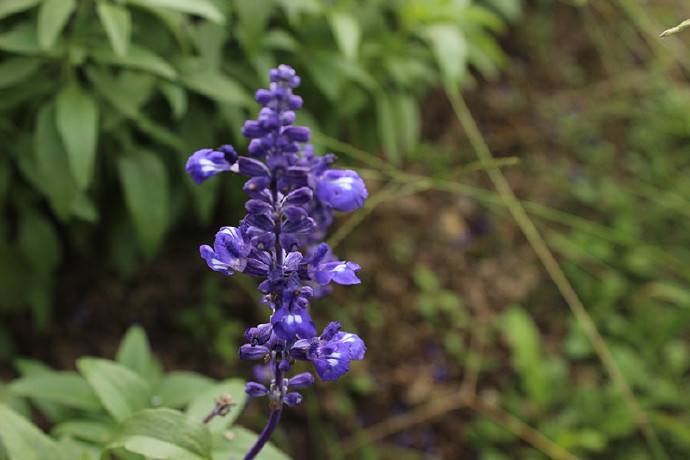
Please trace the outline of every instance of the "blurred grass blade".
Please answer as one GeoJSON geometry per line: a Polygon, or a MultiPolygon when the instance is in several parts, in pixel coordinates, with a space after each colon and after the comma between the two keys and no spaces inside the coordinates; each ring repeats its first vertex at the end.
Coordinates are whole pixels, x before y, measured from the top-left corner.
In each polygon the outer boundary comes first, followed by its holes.
{"type": "Polygon", "coordinates": [[[76,0],[46,0],[39,9],[38,16],[38,41],[41,48],[48,49],[52,47],[74,11],[76,7],[76,0]]]}
{"type": "Polygon", "coordinates": [[[110,42],[114,51],[117,55],[122,56],[126,54],[129,46],[131,31],[131,17],[129,12],[125,7],[115,4],[100,1],[97,5],[97,11],[101,22],[108,36],[110,42]]]}
{"type": "Polygon", "coordinates": [[[672,28],[666,30],[660,34],[660,37],[665,37],[679,33],[688,28],[690,28],[690,19],[684,21],[678,25],[672,28]]]}
{"type": "Polygon", "coordinates": [[[339,47],[347,59],[354,59],[356,58],[361,37],[361,30],[358,22],[352,15],[345,12],[335,11],[329,15],[330,24],[339,47]]]}
{"type": "Polygon", "coordinates": [[[424,31],[423,35],[430,43],[436,58],[439,67],[446,83],[456,84],[460,81],[464,73],[467,56],[467,46],[465,38],[457,25],[449,23],[447,24],[435,24],[427,27],[424,31]]]}
{"type": "Polygon", "coordinates": [[[157,8],[162,8],[199,16],[220,24],[224,23],[225,19],[223,14],[212,1],[206,0],[128,0],[128,4],[157,8]]]}
{"type": "Polygon", "coordinates": [[[68,154],[70,167],[78,187],[82,190],[87,188],[93,178],[98,132],[98,123],[99,117],[98,106],[92,95],[80,87],[76,81],[71,81],[58,95],[56,101],[56,125],[66,148],[68,154]]]}

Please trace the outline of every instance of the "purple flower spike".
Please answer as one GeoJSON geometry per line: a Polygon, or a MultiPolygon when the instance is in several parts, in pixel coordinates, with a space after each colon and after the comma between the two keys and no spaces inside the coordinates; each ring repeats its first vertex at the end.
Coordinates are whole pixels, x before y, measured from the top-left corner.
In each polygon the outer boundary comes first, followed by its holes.
{"type": "Polygon", "coordinates": [[[353,262],[338,260],[324,241],[335,211],[352,211],[362,206],[368,194],[364,181],[355,171],[330,169],[336,157],[331,154],[317,156],[309,143],[310,128],[294,125],[297,111],[304,101],[292,91],[300,85],[300,79],[291,67],[283,65],[269,72],[270,86],[256,91],[256,100],[262,107],[257,118],[246,122],[242,128],[242,134],[250,140],[246,153],[240,156],[230,145],[197,151],[187,161],[187,170],[197,184],[221,171],[231,171],[247,177],[243,190],[249,196],[244,207],[247,213],[238,227],[223,227],[217,232],[213,245],[200,246],[200,253],[211,269],[227,275],[237,273],[258,278],[258,289],[263,303],[271,313],[269,321],[246,330],[244,336],[247,342],[239,348],[239,358],[260,361],[258,381],[246,383],[245,392],[252,397],[267,396],[271,410],[266,426],[245,456],[245,460],[254,460],[277,426],[284,406],[298,406],[303,396],[293,390],[307,388],[315,383],[315,376],[307,371],[290,377],[295,360],[310,361],[321,380],[335,380],[348,371],[352,361],[364,359],[367,347],[357,335],[341,331],[338,322],[328,324],[319,337],[309,312],[310,304],[314,299],[329,292],[331,283],[350,285],[361,283],[357,273],[361,267],[353,262]]]}
{"type": "Polygon", "coordinates": [[[341,170],[331,169],[324,172],[322,176],[317,179],[316,188],[316,192],[319,199],[334,209],[339,211],[348,212],[353,211],[361,207],[368,196],[368,192],[364,182],[356,172],[349,170],[341,170]]]}
{"type": "Polygon", "coordinates": [[[223,152],[225,151],[235,153],[231,146],[222,146],[223,151],[209,149],[200,149],[190,156],[186,164],[186,171],[198,185],[210,177],[224,171],[230,171],[237,172],[237,167],[236,163],[237,157],[236,153],[234,155],[223,152]]]}

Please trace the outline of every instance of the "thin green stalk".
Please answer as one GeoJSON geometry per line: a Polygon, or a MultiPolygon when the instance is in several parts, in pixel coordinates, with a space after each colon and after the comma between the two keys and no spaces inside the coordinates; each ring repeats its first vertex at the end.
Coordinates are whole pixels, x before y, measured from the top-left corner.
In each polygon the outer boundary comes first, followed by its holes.
{"type": "MultiPolygon", "coordinates": [[[[573,287],[565,275],[556,259],[538,230],[517,198],[507,180],[501,171],[495,168],[487,168],[488,175],[508,209],[530,244],[549,275],[580,324],[614,383],[622,394],[635,418],[655,458],[664,459],[668,458],[648,417],[639,404],[629,384],[614,359],[606,343],[573,287]]],[[[471,144],[480,161],[488,165],[493,160],[493,156],[475,120],[461,95],[457,90],[450,88],[446,92],[455,113],[468,136],[471,144]]]]}

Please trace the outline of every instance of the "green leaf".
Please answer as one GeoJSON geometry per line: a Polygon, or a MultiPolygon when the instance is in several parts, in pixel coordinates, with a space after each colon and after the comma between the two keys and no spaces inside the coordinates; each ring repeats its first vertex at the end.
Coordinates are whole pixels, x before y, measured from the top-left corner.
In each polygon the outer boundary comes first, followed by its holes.
{"type": "Polygon", "coordinates": [[[120,179],[124,192],[126,204],[133,219],[141,245],[146,255],[151,257],[157,250],[169,224],[169,190],[167,174],[163,163],[159,157],[151,152],[142,151],[135,154],[123,155],[118,160],[118,166],[120,179]]]}
{"type": "Polygon", "coordinates": [[[213,409],[216,399],[221,396],[230,396],[234,400],[236,404],[225,417],[215,417],[208,425],[212,432],[219,432],[231,425],[241,412],[246,402],[247,397],[244,390],[245,382],[240,379],[230,379],[209,388],[193,399],[187,410],[188,414],[196,419],[201,420],[213,409]]]}
{"type": "Polygon", "coordinates": [[[529,315],[521,307],[514,307],[504,313],[501,319],[501,327],[512,350],[513,365],[522,378],[525,389],[532,401],[541,406],[545,405],[548,401],[549,395],[547,377],[541,351],[539,331],[529,315]]]}
{"type": "Polygon", "coordinates": [[[142,327],[138,326],[131,326],[127,332],[120,345],[116,355],[116,361],[134,371],[144,378],[150,377],[154,359],[151,352],[146,334],[142,327]]]}
{"type": "Polygon", "coordinates": [[[38,5],[42,0],[4,0],[0,2],[0,19],[32,8],[38,5]]]}
{"type": "Polygon", "coordinates": [[[97,444],[103,445],[108,443],[113,439],[115,427],[113,424],[95,420],[84,420],[80,419],[63,422],[55,426],[52,430],[53,436],[68,436],[73,438],[91,442],[97,444]]]}
{"type": "Polygon", "coordinates": [[[456,84],[460,81],[464,74],[467,55],[467,46],[465,38],[460,28],[454,24],[434,24],[426,28],[423,35],[430,43],[432,48],[445,83],[450,84],[456,84]]]}
{"type": "Polygon", "coordinates": [[[4,404],[0,404],[0,439],[9,457],[9,460],[45,460],[49,459],[62,460],[65,458],[57,451],[57,444],[28,420],[15,412],[4,404]]]}
{"type": "Polygon", "coordinates": [[[359,24],[355,18],[350,13],[337,11],[331,13],[329,16],[331,26],[338,45],[346,58],[351,59],[356,58],[361,37],[361,30],[359,24]]]}
{"type": "Polygon", "coordinates": [[[38,42],[41,48],[46,49],[52,48],[61,32],[66,25],[69,19],[76,7],[76,0],[45,0],[39,9],[38,14],[38,24],[37,28],[38,38],[38,42]]]}
{"type": "Polygon", "coordinates": [[[56,268],[60,261],[61,257],[61,243],[53,224],[40,213],[30,210],[26,210],[21,215],[20,222],[19,245],[33,267],[34,271],[44,274],[49,273],[56,268]]]}
{"type": "Polygon", "coordinates": [[[397,139],[396,132],[397,128],[396,123],[396,114],[390,98],[386,93],[380,92],[376,98],[376,108],[378,135],[381,143],[385,152],[392,163],[399,165],[401,160],[397,143],[397,139]]]}
{"type": "MultiPolygon", "coordinates": [[[[38,113],[34,135],[34,146],[33,157],[35,165],[26,165],[26,175],[36,175],[36,187],[44,193],[56,214],[64,220],[71,214],[72,206],[78,191],[69,166],[69,161],[55,124],[53,105],[48,105],[41,108],[38,113]]],[[[31,159],[27,156],[27,162],[31,159]]]]}
{"type": "Polygon", "coordinates": [[[122,431],[110,447],[122,447],[129,451],[155,459],[174,460],[199,460],[211,458],[211,435],[207,428],[202,422],[175,410],[164,408],[142,410],[122,422],[122,431]]]}
{"type": "Polygon", "coordinates": [[[401,150],[405,153],[412,151],[417,145],[419,141],[420,131],[421,125],[417,103],[414,97],[403,94],[398,94],[393,99],[394,110],[397,115],[397,124],[399,128],[399,133],[398,137],[401,150]]]}
{"type": "Polygon", "coordinates": [[[69,407],[91,411],[99,411],[102,407],[98,399],[86,381],[75,372],[51,372],[47,374],[21,378],[13,382],[10,386],[10,390],[18,395],[39,400],[54,402],[69,407]]]}
{"type": "Polygon", "coordinates": [[[218,9],[214,3],[208,0],[128,0],[129,4],[155,8],[162,8],[199,16],[220,24],[224,23],[225,18],[222,12],[218,9]]]}
{"type": "MultiPolygon", "coordinates": [[[[226,460],[229,458],[241,458],[254,444],[258,435],[242,427],[237,426],[232,428],[231,432],[233,436],[229,440],[222,436],[214,437],[214,443],[213,460],[226,460]]],[[[256,458],[258,460],[290,460],[290,457],[278,449],[272,443],[268,442],[264,447],[256,458]]]]}
{"type": "Polygon", "coordinates": [[[163,81],[159,87],[161,92],[168,102],[173,112],[174,117],[179,120],[187,112],[188,102],[187,94],[184,88],[174,84],[163,81]]]}
{"type": "Polygon", "coordinates": [[[94,171],[95,158],[98,135],[98,106],[91,94],[83,90],[76,81],[72,81],[59,93],[56,99],[56,125],[68,153],[70,168],[78,186],[82,191],[88,186],[92,179],[94,171]]]}
{"type": "Polygon", "coordinates": [[[0,64],[0,89],[3,89],[25,81],[29,77],[35,73],[41,67],[41,61],[33,58],[16,57],[7,59],[0,64]]]}
{"type": "Polygon", "coordinates": [[[18,54],[31,55],[41,54],[42,51],[38,44],[35,26],[30,23],[22,23],[6,32],[0,34],[0,50],[18,54]]]}
{"type": "Polygon", "coordinates": [[[153,52],[147,49],[134,44],[130,44],[126,55],[121,56],[115,53],[106,42],[93,44],[89,51],[96,61],[106,64],[141,70],[157,75],[167,79],[174,79],[177,74],[176,70],[165,60],[153,52]]]}
{"type": "Polygon", "coordinates": [[[126,55],[129,47],[131,31],[131,17],[129,11],[124,7],[119,5],[102,1],[97,3],[97,9],[98,15],[110,42],[113,50],[117,55],[122,56],[126,55]]]}
{"type": "Polygon", "coordinates": [[[133,371],[121,365],[108,360],[96,358],[82,358],[77,361],[77,366],[79,370],[89,383],[104,407],[116,420],[121,421],[137,411],[149,406],[151,393],[149,384],[133,371]]]}
{"type": "Polygon", "coordinates": [[[236,82],[230,78],[222,74],[208,71],[202,71],[197,73],[182,75],[181,78],[182,83],[193,91],[208,97],[218,102],[243,105],[248,106],[253,102],[244,89],[236,82]]]}
{"type": "Polygon", "coordinates": [[[155,393],[159,400],[161,406],[176,408],[182,407],[188,404],[200,394],[205,394],[209,389],[213,387],[215,382],[209,378],[192,372],[180,371],[175,371],[166,375],[155,393]]]}

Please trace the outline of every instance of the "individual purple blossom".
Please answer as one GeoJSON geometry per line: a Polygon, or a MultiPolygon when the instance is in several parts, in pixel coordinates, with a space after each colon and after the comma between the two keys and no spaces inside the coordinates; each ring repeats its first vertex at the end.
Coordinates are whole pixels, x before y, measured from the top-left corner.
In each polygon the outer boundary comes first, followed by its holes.
{"type": "Polygon", "coordinates": [[[205,259],[208,265],[211,269],[231,276],[235,271],[243,271],[247,264],[248,260],[247,258],[251,250],[251,246],[244,235],[241,229],[233,227],[223,227],[216,235],[213,248],[207,245],[202,245],[200,248],[201,257],[205,259]]]}
{"type": "Polygon", "coordinates": [[[296,360],[310,361],[321,380],[335,380],[348,371],[351,361],[364,359],[366,347],[357,335],[340,331],[340,323],[330,322],[319,337],[310,313],[310,302],[329,291],[329,284],[351,285],[360,283],[357,273],[361,267],[354,262],[339,260],[323,240],[333,220],[333,211],[352,211],[362,206],[368,194],[363,179],[355,171],[332,169],[335,155],[316,156],[309,142],[311,134],[307,127],[294,125],[296,112],[302,105],[302,98],[292,92],[301,82],[292,67],[282,65],[269,71],[270,87],[256,91],[255,99],[262,106],[257,119],[245,122],[241,133],[250,140],[246,155],[238,155],[230,145],[200,150],[191,155],[185,168],[197,184],[218,173],[228,171],[247,177],[243,190],[249,196],[244,206],[247,213],[237,227],[223,227],[217,232],[213,244],[200,246],[201,256],[212,270],[229,276],[239,272],[260,279],[258,289],[270,313],[268,321],[246,330],[244,336],[247,342],[239,347],[239,358],[266,363],[257,382],[248,382],[244,391],[251,397],[267,396],[271,410],[268,422],[255,444],[245,456],[245,460],[254,459],[276,427],[284,406],[298,406],[304,397],[295,389],[304,389],[314,384],[314,376],[307,371],[288,376],[296,360]]]}
{"type": "Polygon", "coordinates": [[[331,169],[326,171],[317,179],[316,186],[316,194],[321,201],[338,211],[351,212],[361,207],[368,196],[368,192],[364,182],[360,176],[355,172],[350,170],[343,170],[331,169]]]}
{"type": "Polygon", "coordinates": [[[210,177],[224,171],[230,171],[237,172],[237,155],[233,147],[229,145],[224,145],[215,150],[206,148],[197,151],[190,156],[186,164],[186,171],[198,185],[210,177]]]}
{"type": "Polygon", "coordinates": [[[340,323],[332,322],[325,328],[320,337],[308,339],[302,339],[295,342],[290,351],[293,358],[312,362],[318,375],[324,380],[328,381],[337,379],[349,370],[350,361],[363,359],[366,351],[366,347],[363,341],[355,334],[340,331],[340,323]]]}

